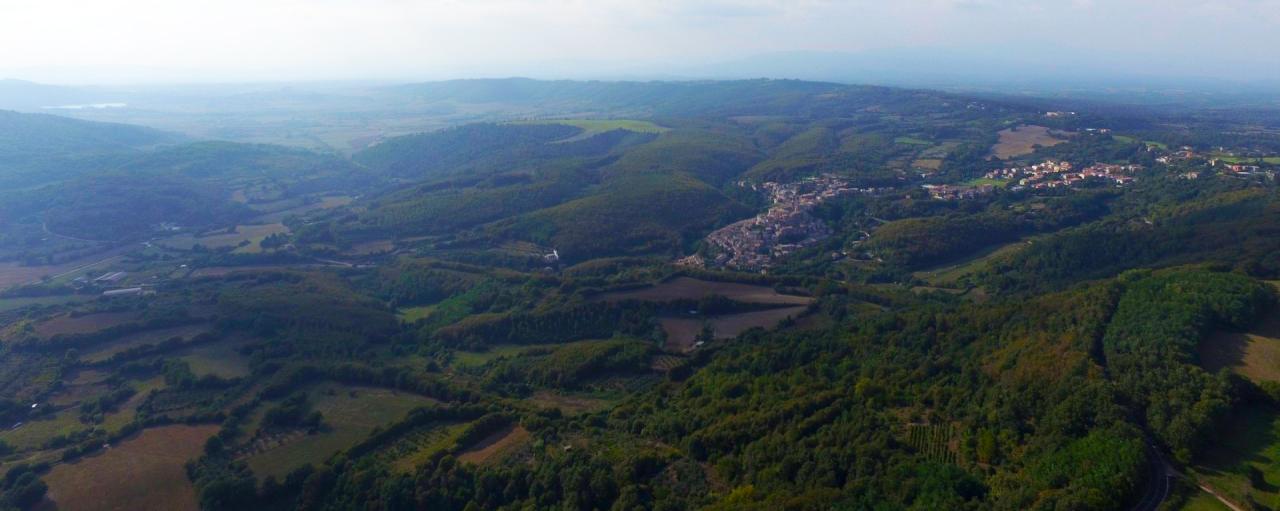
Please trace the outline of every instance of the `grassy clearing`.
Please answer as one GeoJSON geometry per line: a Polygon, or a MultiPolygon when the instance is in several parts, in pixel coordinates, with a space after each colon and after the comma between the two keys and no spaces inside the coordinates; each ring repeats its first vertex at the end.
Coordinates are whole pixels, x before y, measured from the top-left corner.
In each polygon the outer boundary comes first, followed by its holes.
{"type": "Polygon", "coordinates": [[[1250,498],[1269,509],[1280,505],[1280,411],[1265,405],[1250,405],[1242,407],[1228,420],[1223,421],[1224,425],[1216,436],[1216,444],[1207,449],[1205,453],[1190,470],[1201,482],[1206,483],[1230,501],[1240,503],[1247,502],[1250,498]],[[1258,480],[1251,483],[1249,473],[1256,474],[1258,480]]]}
{"type": "Polygon", "coordinates": [[[1214,158],[1230,164],[1257,164],[1260,159],[1262,163],[1269,164],[1280,164],[1280,156],[1274,156],[1258,158],[1259,157],[1247,157],[1235,156],[1222,153],[1211,153],[1209,157],[1214,158]]]}
{"type": "Polygon", "coordinates": [[[1012,129],[1003,130],[998,133],[999,141],[992,149],[992,155],[1001,159],[1005,159],[1030,154],[1035,151],[1035,146],[1047,147],[1066,142],[1052,135],[1048,127],[1033,125],[1028,125],[1012,129]]]}
{"type": "Polygon", "coordinates": [[[34,331],[36,335],[46,338],[58,335],[70,335],[90,333],[136,321],[138,317],[135,312],[118,312],[116,313],[96,313],[74,317],[68,314],[38,323],[34,325],[34,331]]]}
{"type": "Polygon", "coordinates": [[[403,418],[411,409],[433,402],[429,398],[385,389],[327,384],[315,386],[308,394],[314,404],[314,409],[322,414],[326,429],[316,435],[302,435],[295,439],[248,457],[246,461],[251,469],[260,477],[271,475],[282,478],[292,470],[307,463],[318,464],[334,454],[353,445],[368,436],[375,427],[385,426],[403,418]]]}
{"type": "Polygon", "coordinates": [[[582,413],[598,411],[608,407],[611,403],[606,400],[593,397],[543,390],[534,393],[527,401],[540,408],[547,409],[559,409],[564,415],[574,415],[582,413]]]}
{"type": "Polygon", "coordinates": [[[703,318],[694,318],[682,317],[661,319],[660,323],[667,335],[666,350],[677,352],[685,352],[692,349],[697,336],[702,330],[704,323],[709,324],[714,331],[714,339],[728,339],[736,337],[751,328],[758,327],[768,329],[772,328],[788,317],[799,317],[807,307],[785,307],[780,308],[703,318]]]}
{"type": "Polygon", "coordinates": [[[57,305],[83,302],[92,299],[92,297],[81,295],[63,295],[61,296],[27,297],[15,298],[6,298],[0,299],[0,312],[5,312],[33,305],[57,305]]]}
{"type": "Polygon", "coordinates": [[[510,453],[518,449],[531,439],[530,433],[520,425],[514,425],[494,433],[462,451],[458,457],[459,461],[477,464],[491,464],[500,460],[510,453]]]}
{"type": "Polygon", "coordinates": [[[45,416],[35,420],[26,421],[16,428],[11,424],[2,425],[7,429],[0,431],[0,439],[21,451],[38,449],[48,440],[60,435],[65,435],[91,428],[79,420],[79,413],[74,407],[61,410],[50,416],[45,416]]]}
{"type": "Polygon", "coordinates": [[[101,426],[109,432],[118,431],[135,419],[137,414],[137,408],[145,401],[152,390],[159,390],[165,386],[163,377],[157,377],[146,381],[136,382],[132,385],[135,391],[134,395],[124,403],[118,406],[116,411],[105,416],[101,426]]]}
{"type": "Polygon", "coordinates": [[[189,363],[192,371],[196,376],[213,375],[225,378],[237,378],[246,376],[250,374],[249,359],[239,352],[239,348],[252,340],[222,340],[191,347],[178,354],[185,361],[189,363]]]}
{"type": "MultiPolygon", "coordinates": [[[[1133,143],[1139,141],[1135,138],[1130,136],[1120,135],[1112,135],[1112,138],[1117,141],[1124,143],[1133,143]]],[[[1154,147],[1163,150],[1168,150],[1168,145],[1160,142],[1145,140],[1141,142],[1150,147],[1154,147]]]]}
{"type": "Polygon", "coordinates": [[[1010,254],[1027,247],[1026,241],[1018,241],[1000,245],[994,245],[971,255],[959,261],[914,272],[913,277],[926,281],[931,287],[948,288],[953,288],[958,285],[963,278],[978,272],[985,268],[993,260],[1010,254]]]}
{"type": "Polygon", "coordinates": [[[696,300],[709,295],[721,295],[736,301],[747,303],[791,305],[799,305],[811,303],[813,298],[802,296],[782,294],[770,287],[737,283],[708,281],[685,277],[679,277],[654,286],[632,290],[604,293],[595,297],[595,300],[612,302],[627,300],[656,301],[660,302],[685,299],[696,300]]]}
{"type": "Polygon", "coordinates": [[[181,250],[191,250],[194,246],[199,245],[210,248],[236,247],[245,241],[250,244],[237,248],[236,252],[245,253],[256,253],[262,250],[260,244],[262,240],[271,235],[287,233],[289,228],[280,223],[269,223],[260,225],[237,225],[234,232],[220,232],[197,237],[192,235],[179,236],[158,242],[161,246],[181,250]]]}
{"type": "Polygon", "coordinates": [[[519,355],[526,351],[535,347],[519,345],[496,345],[491,347],[486,351],[481,352],[459,351],[454,352],[452,365],[456,367],[477,367],[503,356],[510,357],[514,357],[519,355]]]}
{"type": "Polygon", "coordinates": [[[1271,381],[1280,382],[1280,308],[1275,308],[1258,322],[1249,332],[1237,332],[1219,331],[1202,341],[1197,348],[1198,355],[1203,368],[1214,371],[1227,368],[1256,382],[1271,381]]]}
{"type": "Polygon", "coordinates": [[[92,363],[104,361],[116,354],[148,344],[155,345],[176,337],[187,341],[199,334],[209,332],[212,327],[208,324],[195,324],[175,327],[143,331],[130,334],[85,349],[81,356],[81,360],[92,363]]]}
{"type": "Polygon", "coordinates": [[[976,178],[968,181],[965,184],[969,186],[982,186],[986,185],[995,186],[1002,186],[1008,183],[1008,179],[977,178],[976,178]]]}
{"type": "Polygon", "coordinates": [[[1180,511],[1231,511],[1231,509],[1220,502],[1213,496],[1203,491],[1197,491],[1181,506],[1180,511]]]}
{"type": "Polygon", "coordinates": [[[894,143],[909,145],[928,146],[932,146],[934,142],[917,138],[903,136],[905,137],[898,137],[894,139],[894,143]]]}
{"type": "Polygon", "coordinates": [[[184,462],[198,456],[206,439],[217,432],[218,427],[213,425],[195,426],[176,425],[145,430],[99,454],[70,464],[58,464],[43,479],[49,486],[48,497],[60,510],[107,510],[140,509],[197,510],[195,491],[184,470],[184,462]]]}
{"type": "Polygon", "coordinates": [[[413,323],[419,320],[427,318],[436,309],[436,305],[429,305],[425,306],[419,306],[402,308],[397,311],[397,315],[402,322],[409,323],[413,323]]]}

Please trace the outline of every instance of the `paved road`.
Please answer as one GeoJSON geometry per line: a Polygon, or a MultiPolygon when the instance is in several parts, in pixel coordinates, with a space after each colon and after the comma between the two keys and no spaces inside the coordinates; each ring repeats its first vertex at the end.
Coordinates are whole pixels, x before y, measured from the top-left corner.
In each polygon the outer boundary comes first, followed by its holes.
{"type": "Polygon", "coordinates": [[[1168,498],[1172,484],[1172,478],[1177,474],[1157,447],[1148,442],[1147,449],[1149,460],[1148,478],[1144,486],[1144,493],[1141,500],[1131,509],[1134,511],[1156,511],[1161,504],[1168,498]]]}

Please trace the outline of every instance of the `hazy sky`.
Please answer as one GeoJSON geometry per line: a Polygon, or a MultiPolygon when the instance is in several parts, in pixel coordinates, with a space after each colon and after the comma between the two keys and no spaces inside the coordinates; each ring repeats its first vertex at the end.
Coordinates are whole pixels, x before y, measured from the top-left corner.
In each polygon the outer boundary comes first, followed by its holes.
{"type": "Polygon", "coordinates": [[[700,65],[790,51],[853,52],[941,48],[980,59],[1013,56],[1023,60],[1058,59],[1095,70],[1123,70],[1144,74],[1280,79],[1280,0],[459,0],[0,0],[0,76],[58,83],[177,82],[342,79],[408,80],[479,76],[573,77],[678,74],[695,74],[700,65]]]}

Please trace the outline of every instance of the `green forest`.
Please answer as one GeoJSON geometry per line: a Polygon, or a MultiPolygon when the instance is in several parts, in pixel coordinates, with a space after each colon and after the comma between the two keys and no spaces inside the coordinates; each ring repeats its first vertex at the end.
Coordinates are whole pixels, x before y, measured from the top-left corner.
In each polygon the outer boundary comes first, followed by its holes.
{"type": "Polygon", "coordinates": [[[378,139],[347,154],[264,144],[195,140],[168,132],[0,111],[0,241],[0,510],[77,508],[247,510],[743,510],[1180,510],[1216,498],[1245,509],[1280,509],[1280,330],[1280,201],[1271,157],[1280,154],[1280,116],[1265,108],[1228,115],[1194,109],[1141,110],[1092,102],[1071,117],[1046,116],[1056,101],[784,80],[701,82],[551,82],[511,78],[393,86],[387,95],[505,110],[507,117],[378,139]],[[1050,134],[1058,142],[1013,150],[1019,131],[1050,134]],[[1072,163],[1072,170],[1034,174],[1024,169],[1050,161],[1072,163]],[[1226,152],[1261,162],[1256,171],[1231,169],[1226,152]]]}

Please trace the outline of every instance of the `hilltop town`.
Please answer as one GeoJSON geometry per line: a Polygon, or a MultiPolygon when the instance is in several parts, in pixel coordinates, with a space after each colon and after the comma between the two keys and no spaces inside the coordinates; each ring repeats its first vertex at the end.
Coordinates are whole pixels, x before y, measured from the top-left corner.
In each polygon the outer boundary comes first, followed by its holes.
{"type": "Polygon", "coordinates": [[[686,266],[728,268],[752,271],[765,271],[778,259],[831,236],[830,228],[809,213],[812,208],[825,201],[858,193],[875,193],[875,188],[853,188],[847,180],[833,175],[823,175],[792,183],[765,182],[761,184],[737,183],[768,195],[771,205],[767,211],[754,217],[731,224],[713,232],[706,237],[710,256],[696,254],[682,259],[677,263],[686,266]]]}

